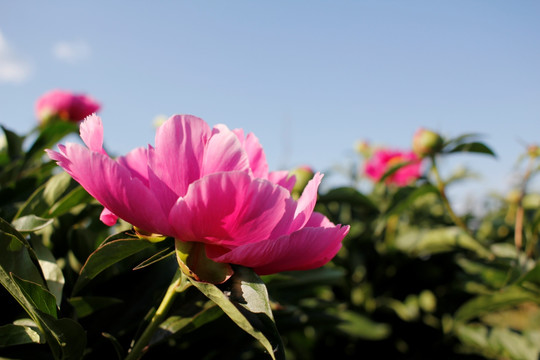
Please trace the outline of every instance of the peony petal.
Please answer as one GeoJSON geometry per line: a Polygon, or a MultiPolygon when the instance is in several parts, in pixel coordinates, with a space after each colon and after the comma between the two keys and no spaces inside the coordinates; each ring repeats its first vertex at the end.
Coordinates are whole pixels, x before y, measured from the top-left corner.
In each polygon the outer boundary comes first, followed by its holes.
{"type": "Polygon", "coordinates": [[[291,192],[294,186],[296,181],[296,177],[295,176],[291,176],[289,171],[272,171],[274,172],[270,172],[268,176],[268,180],[285,188],[290,192],[291,192]]]}
{"type": "Polygon", "coordinates": [[[115,225],[118,219],[118,217],[109,210],[106,208],[104,208],[100,215],[100,220],[105,224],[109,226],[111,226],[115,225]]]}
{"type": "Polygon", "coordinates": [[[315,205],[317,200],[318,188],[321,182],[323,175],[319,173],[316,173],[313,178],[309,181],[304,190],[298,201],[294,218],[294,220],[289,231],[292,232],[301,229],[307,223],[311,216],[315,205]]]}
{"type": "Polygon", "coordinates": [[[245,172],[234,171],[211,174],[191,184],[185,197],[179,199],[171,211],[169,217],[169,221],[174,229],[176,238],[185,241],[198,241],[210,244],[221,244],[227,246],[235,246],[267,239],[276,227],[286,218],[292,219],[295,203],[286,190],[265,180],[253,178],[245,172]]]}
{"type": "Polygon", "coordinates": [[[64,146],[59,146],[61,153],[47,150],[50,158],[57,161],[58,165],[63,168],[95,198],[111,212],[117,216],[147,232],[165,234],[171,233],[167,218],[155,196],[138,178],[132,176],[129,170],[103,154],[91,151],[77,144],[68,144],[64,146]]]}
{"type": "Polygon", "coordinates": [[[254,176],[259,178],[268,179],[268,165],[265,154],[261,145],[257,137],[253,133],[249,133],[246,137],[244,145],[245,150],[249,157],[249,162],[254,176]]]}
{"type": "Polygon", "coordinates": [[[107,154],[103,148],[103,127],[102,122],[99,116],[92,114],[82,121],[80,125],[80,135],[82,139],[89,149],[98,153],[107,154]]]}
{"type": "Polygon", "coordinates": [[[341,242],[349,230],[349,226],[339,226],[323,228],[315,227],[304,228],[289,235],[285,235],[279,238],[243,245],[230,250],[216,246],[207,246],[207,256],[215,261],[240,265],[253,268],[259,275],[263,275],[285,271],[313,269],[324,265],[334,257],[341,247],[341,242]]]}
{"type": "Polygon", "coordinates": [[[202,165],[201,177],[213,173],[223,171],[246,171],[250,170],[248,157],[236,135],[224,125],[217,125],[213,130],[210,138],[207,144],[204,155],[202,165]]]}
{"type": "Polygon", "coordinates": [[[139,147],[129,152],[127,155],[118,157],[117,162],[126,168],[131,172],[132,176],[136,177],[144,183],[148,187],[148,150],[142,147],[139,147]]]}
{"type": "Polygon", "coordinates": [[[178,196],[183,196],[186,192],[189,184],[201,177],[201,167],[204,154],[204,150],[211,133],[209,126],[201,119],[190,115],[174,115],[157,129],[155,143],[155,152],[151,157],[149,154],[149,164],[156,176],[162,181],[178,196]]]}

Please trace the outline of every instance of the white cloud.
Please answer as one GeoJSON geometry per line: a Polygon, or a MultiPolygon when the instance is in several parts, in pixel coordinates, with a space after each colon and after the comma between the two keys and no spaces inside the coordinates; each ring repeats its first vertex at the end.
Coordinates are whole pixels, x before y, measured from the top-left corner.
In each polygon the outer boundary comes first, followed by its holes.
{"type": "Polygon", "coordinates": [[[69,42],[65,41],[61,41],[56,43],[53,47],[53,54],[58,60],[73,64],[82,61],[86,59],[90,56],[91,52],[90,46],[86,42],[82,41],[77,41],[69,42]]]}
{"type": "Polygon", "coordinates": [[[1,32],[0,33],[0,83],[21,83],[27,80],[32,75],[32,67],[28,61],[24,59],[14,52],[12,48],[11,48],[1,32]]]}

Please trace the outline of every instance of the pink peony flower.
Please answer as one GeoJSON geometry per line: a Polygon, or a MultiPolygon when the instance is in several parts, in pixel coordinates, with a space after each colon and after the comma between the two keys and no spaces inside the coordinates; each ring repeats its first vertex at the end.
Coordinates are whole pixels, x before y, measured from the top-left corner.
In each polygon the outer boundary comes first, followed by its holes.
{"type": "Polygon", "coordinates": [[[84,118],[100,109],[100,104],[90,97],[86,95],[72,93],[67,91],[59,90],[52,90],[41,96],[36,102],[35,109],[36,115],[41,124],[45,124],[55,120],[74,122],[82,121],[84,118]]]}
{"type": "Polygon", "coordinates": [[[322,174],[316,173],[296,202],[290,195],[295,179],[285,171],[269,172],[264,152],[257,138],[251,133],[245,136],[241,129],[230,130],[222,124],[211,128],[201,119],[187,115],[174,115],[158,128],[154,147],[138,148],[115,160],[110,158],[102,148],[103,130],[100,118],[93,115],[82,122],[80,128],[81,136],[87,147],[77,144],[59,145],[59,152],[47,150],[48,154],[105,207],[100,219],[108,225],[113,225],[119,217],[131,224],[141,233],[166,235],[176,238],[177,250],[196,252],[197,264],[201,253],[214,263],[235,264],[253,268],[258,274],[269,274],[283,271],[311,269],[325,265],[338,251],[350,226],[333,225],[324,215],[313,211],[322,174]]]}
{"type": "Polygon", "coordinates": [[[411,162],[411,164],[402,167],[385,179],[385,182],[389,184],[394,184],[401,187],[405,186],[419,178],[421,175],[421,160],[412,152],[384,149],[380,149],[375,151],[373,155],[366,163],[364,169],[366,175],[370,178],[376,181],[380,180],[386,172],[396,165],[407,162],[411,162]]]}

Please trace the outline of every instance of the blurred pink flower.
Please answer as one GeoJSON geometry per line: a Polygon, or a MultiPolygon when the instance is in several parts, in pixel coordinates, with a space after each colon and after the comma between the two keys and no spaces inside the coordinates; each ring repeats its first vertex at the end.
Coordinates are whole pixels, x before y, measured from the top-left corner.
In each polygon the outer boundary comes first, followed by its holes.
{"type": "Polygon", "coordinates": [[[224,124],[210,128],[202,119],[187,115],[174,115],[158,128],[154,147],[138,148],[115,160],[111,159],[102,148],[103,130],[100,118],[94,115],[87,118],[80,126],[81,136],[88,148],[78,144],[59,145],[59,152],[47,150],[48,154],[105,207],[101,219],[108,225],[113,225],[119,216],[143,233],[173,236],[176,240],[178,248],[188,248],[194,243],[203,248],[207,257],[215,262],[241,265],[253,268],[259,275],[291,270],[301,270],[319,267],[328,262],[340,249],[342,240],[349,230],[349,226],[334,225],[323,215],[313,211],[322,174],[316,173],[296,202],[290,195],[295,181],[286,171],[269,172],[264,152],[257,138],[251,133],[245,136],[241,129],[231,131],[224,124]]]}
{"type": "Polygon", "coordinates": [[[366,175],[375,181],[379,181],[387,171],[391,169],[394,166],[402,163],[411,162],[410,164],[402,167],[386,178],[385,182],[388,184],[394,184],[401,187],[409,184],[417,179],[421,176],[421,160],[411,151],[404,151],[384,149],[380,149],[375,151],[371,158],[366,163],[364,169],[366,175]]]}
{"type": "Polygon", "coordinates": [[[81,94],[75,94],[69,91],[57,90],[52,90],[39,97],[35,106],[35,112],[39,122],[43,124],[54,120],[58,120],[72,122],[79,122],[89,115],[99,110],[101,106],[94,99],[89,96],[81,94]]]}

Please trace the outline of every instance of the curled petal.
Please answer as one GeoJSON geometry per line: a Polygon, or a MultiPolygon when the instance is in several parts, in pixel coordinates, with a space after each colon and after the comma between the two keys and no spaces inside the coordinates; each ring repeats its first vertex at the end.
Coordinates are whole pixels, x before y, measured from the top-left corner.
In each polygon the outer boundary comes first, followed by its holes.
{"type": "Polygon", "coordinates": [[[316,173],[313,178],[309,181],[304,190],[302,194],[298,200],[298,204],[296,209],[295,216],[294,220],[291,226],[290,232],[295,231],[303,227],[310,218],[317,200],[318,188],[321,182],[323,175],[319,173],[316,173]]]}
{"type": "Polygon", "coordinates": [[[111,226],[115,225],[118,219],[118,217],[109,210],[106,208],[104,208],[100,215],[100,220],[105,224],[109,226],[111,226]]]}
{"type": "Polygon", "coordinates": [[[341,247],[341,242],[349,230],[349,226],[338,226],[322,228],[310,227],[304,228],[289,235],[285,235],[277,239],[272,239],[237,247],[229,251],[225,248],[216,246],[207,246],[207,256],[217,262],[231,263],[253,268],[258,274],[263,275],[284,271],[305,270],[316,268],[325,264],[335,256],[341,247]]]}
{"type": "Polygon", "coordinates": [[[247,154],[242,147],[240,142],[233,132],[223,125],[217,125],[213,130],[212,135],[209,140],[206,147],[202,163],[201,177],[208,174],[223,171],[237,171],[235,170],[245,171],[249,170],[249,162],[247,154]]]}
{"type": "Polygon", "coordinates": [[[265,154],[261,145],[257,137],[252,133],[250,133],[246,136],[244,136],[244,131],[241,129],[232,130],[236,135],[248,156],[250,169],[252,170],[253,176],[264,179],[268,179],[268,166],[265,154]]]}
{"type": "Polygon", "coordinates": [[[103,148],[103,127],[102,122],[99,116],[93,114],[88,116],[85,120],[81,122],[80,127],[80,135],[82,139],[89,149],[96,152],[106,154],[103,148]]]}
{"type": "Polygon", "coordinates": [[[64,146],[59,146],[61,152],[47,151],[49,157],[54,160],[62,167],[94,197],[112,213],[130,223],[148,232],[168,234],[170,228],[167,222],[167,218],[155,196],[149,190],[138,178],[132,176],[129,170],[103,154],[91,151],[77,144],[68,144],[64,146]]]}
{"type": "Polygon", "coordinates": [[[169,221],[173,227],[176,238],[185,241],[200,241],[209,244],[221,244],[227,246],[236,246],[252,242],[256,242],[268,238],[275,228],[286,218],[292,219],[294,212],[294,202],[286,190],[265,180],[253,178],[245,172],[234,171],[211,174],[191,184],[185,197],[179,199],[170,212],[169,221]]]}

